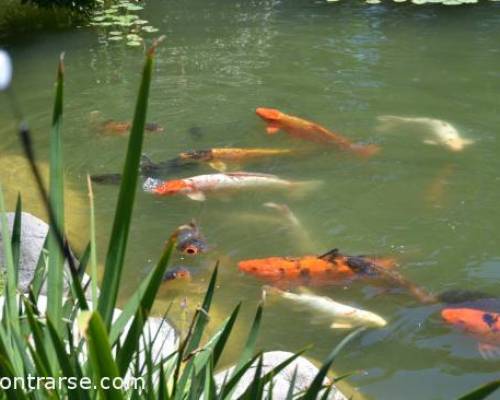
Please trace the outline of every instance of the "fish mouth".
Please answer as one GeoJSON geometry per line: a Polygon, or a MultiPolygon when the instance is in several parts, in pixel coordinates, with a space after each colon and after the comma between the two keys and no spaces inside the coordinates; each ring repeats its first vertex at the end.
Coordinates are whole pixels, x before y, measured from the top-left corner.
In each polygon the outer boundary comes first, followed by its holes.
{"type": "Polygon", "coordinates": [[[267,121],[277,121],[280,119],[281,113],[280,111],[275,109],[269,108],[264,108],[260,107],[256,109],[256,114],[263,119],[267,121]]]}

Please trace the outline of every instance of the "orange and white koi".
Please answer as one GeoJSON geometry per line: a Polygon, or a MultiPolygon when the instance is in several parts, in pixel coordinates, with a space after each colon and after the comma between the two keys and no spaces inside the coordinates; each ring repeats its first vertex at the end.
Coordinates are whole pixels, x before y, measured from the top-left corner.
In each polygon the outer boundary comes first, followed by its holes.
{"type": "Polygon", "coordinates": [[[380,150],[379,146],[373,145],[365,145],[352,143],[350,140],[339,134],[335,133],[316,123],[294,116],[286,114],[276,109],[268,108],[256,108],[256,114],[267,123],[266,130],[268,134],[274,134],[281,130],[283,130],[295,137],[314,142],[324,144],[335,144],[343,150],[350,151],[365,156],[371,156],[375,154],[380,150]]]}
{"type": "Polygon", "coordinates": [[[254,148],[209,148],[211,149],[198,150],[187,152],[183,152],[179,154],[179,159],[183,161],[192,161],[208,163],[213,169],[223,172],[227,170],[227,166],[226,163],[239,163],[255,159],[290,155],[294,154],[294,151],[290,149],[276,149],[254,148]]]}
{"type": "Polygon", "coordinates": [[[164,181],[159,179],[151,178],[146,179],[143,185],[143,190],[157,195],[164,196],[179,194],[185,195],[193,200],[202,201],[206,199],[205,193],[241,189],[275,188],[288,189],[304,186],[310,186],[319,182],[296,182],[283,179],[275,175],[246,172],[233,172],[231,173],[223,173],[200,175],[184,179],[170,180],[164,181]]]}

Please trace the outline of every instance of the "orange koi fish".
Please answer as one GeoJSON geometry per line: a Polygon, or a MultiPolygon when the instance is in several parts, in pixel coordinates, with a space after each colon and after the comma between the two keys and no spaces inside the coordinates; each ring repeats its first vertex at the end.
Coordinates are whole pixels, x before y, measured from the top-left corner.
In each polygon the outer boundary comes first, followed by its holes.
{"type": "Polygon", "coordinates": [[[294,116],[288,115],[276,109],[266,108],[256,108],[256,114],[267,123],[266,130],[268,134],[276,134],[279,130],[283,130],[291,135],[306,140],[323,144],[334,144],[340,147],[340,149],[353,152],[363,156],[371,156],[377,153],[381,149],[375,145],[364,145],[352,143],[350,140],[337,133],[331,131],[316,123],[294,116]]]}
{"type": "Polygon", "coordinates": [[[170,180],[164,181],[159,179],[151,178],[146,179],[143,185],[143,190],[152,193],[163,196],[178,194],[183,194],[193,200],[202,201],[206,199],[205,192],[211,192],[249,188],[257,189],[262,188],[273,188],[290,189],[302,186],[310,186],[319,182],[295,182],[279,178],[278,176],[267,174],[244,172],[234,172],[232,173],[223,173],[200,175],[184,179],[170,180]]]}
{"type": "Polygon", "coordinates": [[[358,276],[378,274],[378,269],[391,269],[396,265],[393,259],[379,258],[374,258],[363,256],[347,256],[338,252],[337,248],[321,256],[306,256],[298,258],[286,257],[272,257],[260,259],[245,260],[238,263],[238,266],[241,271],[261,279],[273,282],[295,282],[299,284],[314,284],[318,285],[338,282],[357,277],[358,276]]]}
{"type": "Polygon", "coordinates": [[[441,316],[445,322],[459,328],[479,339],[478,349],[483,358],[491,358],[500,354],[500,313],[496,312],[491,312],[480,309],[472,308],[446,308],[441,311],[441,316]]]}
{"type": "MultiPolygon", "coordinates": [[[[99,130],[102,134],[111,135],[118,135],[120,136],[128,134],[132,126],[131,122],[125,121],[118,121],[110,119],[108,120],[103,120],[101,111],[92,111],[90,114],[90,121],[93,128],[99,130]]],[[[150,132],[162,132],[165,130],[159,124],[150,122],[146,122],[145,127],[145,131],[150,132]]]]}

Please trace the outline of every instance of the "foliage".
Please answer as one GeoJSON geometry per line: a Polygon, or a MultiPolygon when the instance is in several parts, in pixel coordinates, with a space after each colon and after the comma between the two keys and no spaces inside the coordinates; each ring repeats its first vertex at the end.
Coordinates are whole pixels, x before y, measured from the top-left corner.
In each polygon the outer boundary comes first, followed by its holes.
{"type": "Polygon", "coordinates": [[[146,34],[158,32],[158,29],[150,25],[148,21],[139,17],[136,13],[143,9],[143,5],[139,3],[131,2],[127,0],[118,0],[117,3],[107,8],[102,8],[95,11],[90,23],[90,25],[103,29],[106,33],[106,37],[109,42],[117,42],[125,40],[128,46],[134,47],[142,45],[142,37],[146,34]]]}
{"type": "MultiPolygon", "coordinates": [[[[379,4],[402,3],[406,3],[418,5],[422,5],[429,4],[427,5],[436,4],[451,6],[456,5],[475,4],[480,2],[480,0],[363,0],[368,4],[379,4]]],[[[329,3],[338,2],[341,0],[326,0],[329,3]]],[[[497,0],[489,0],[492,1],[499,1],[497,0]]]]}
{"type": "Polygon", "coordinates": [[[59,7],[66,8],[80,12],[87,12],[93,8],[94,8],[96,4],[96,0],[21,0],[21,4],[31,4],[36,5],[43,8],[50,8],[59,7]]]}
{"type": "MultiPolygon", "coordinates": [[[[64,69],[61,61],[59,65],[51,140],[51,178],[50,199],[39,176],[29,130],[22,124],[20,136],[43,200],[48,208],[52,244],[48,244],[48,257],[42,254],[28,294],[17,294],[16,283],[17,268],[21,240],[22,206],[20,200],[16,209],[11,241],[0,188],[0,212],[6,271],[5,299],[0,325],[0,376],[13,380],[23,377],[28,381],[30,377],[48,379],[68,378],[87,379],[95,384],[105,377],[120,379],[127,377],[143,378],[144,386],[105,390],[98,384],[83,388],[70,386],[67,380],[62,386],[42,385],[39,390],[30,392],[11,386],[0,394],[0,398],[32,399],[57,398],[93,399],[156,398],[170,399],[231,398],[240,379],[257,362],[253,381],[240,398],[262,398],[266,387],[278,373],[297,358],[299,352],[261,376],[262,366],[262,354],[256,351],[256,340],[262,316],[262,307],[258,308],[241,357],[231,375],[217,387],[214,374],[239,312],[239,305],[208,340],[203,341],[216,286],[217,270],[215,266],[202,306],[196,311],[187,334],[179,342],[178,349],[171,354],[163,356],[153,352],[153,346],[157,345],[158,332],[143,331],[175,242],[175,236],[168,242],[156,265],[132,296],[118,319],[112,317],[120,284],[123,262],[133,207],[153,63],[156,43],[147,53],[131,132],[115,219],[105,265],[103,290],[95,302],[88,303],[83,294],[81,275],[88,261],[96,260],[92,248],[78,259],[79,270],[70,254],[61,213],[63,209],[63,166],[61,149],[64,69]],[[71,287],[61,304],[49,299],[47,313],[41,306],[39,292],[48,265],[61,275],[65,270],[57,258],[58,253],[68,262],[71,287]]],[[[304,394],[294,397],[315,398],[321,391],[325,391],[322,381],[338,351],[336,349],[319,372],[313,386],[304,394]]],[[[50,272],[46,277],[49,288],[60,289],[60,276],[50,272]]]]}

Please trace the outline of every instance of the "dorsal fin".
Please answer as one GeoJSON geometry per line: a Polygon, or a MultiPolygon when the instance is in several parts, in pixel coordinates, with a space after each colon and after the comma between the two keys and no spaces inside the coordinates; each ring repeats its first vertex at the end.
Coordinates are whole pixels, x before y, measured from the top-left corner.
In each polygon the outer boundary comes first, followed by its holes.
{"type": "Polygon", "coordinates": [[[341,255],[338,248],[335,248],[317,257],[320,259],[327,259],[325,260],[333,259],[341,255]]]}

